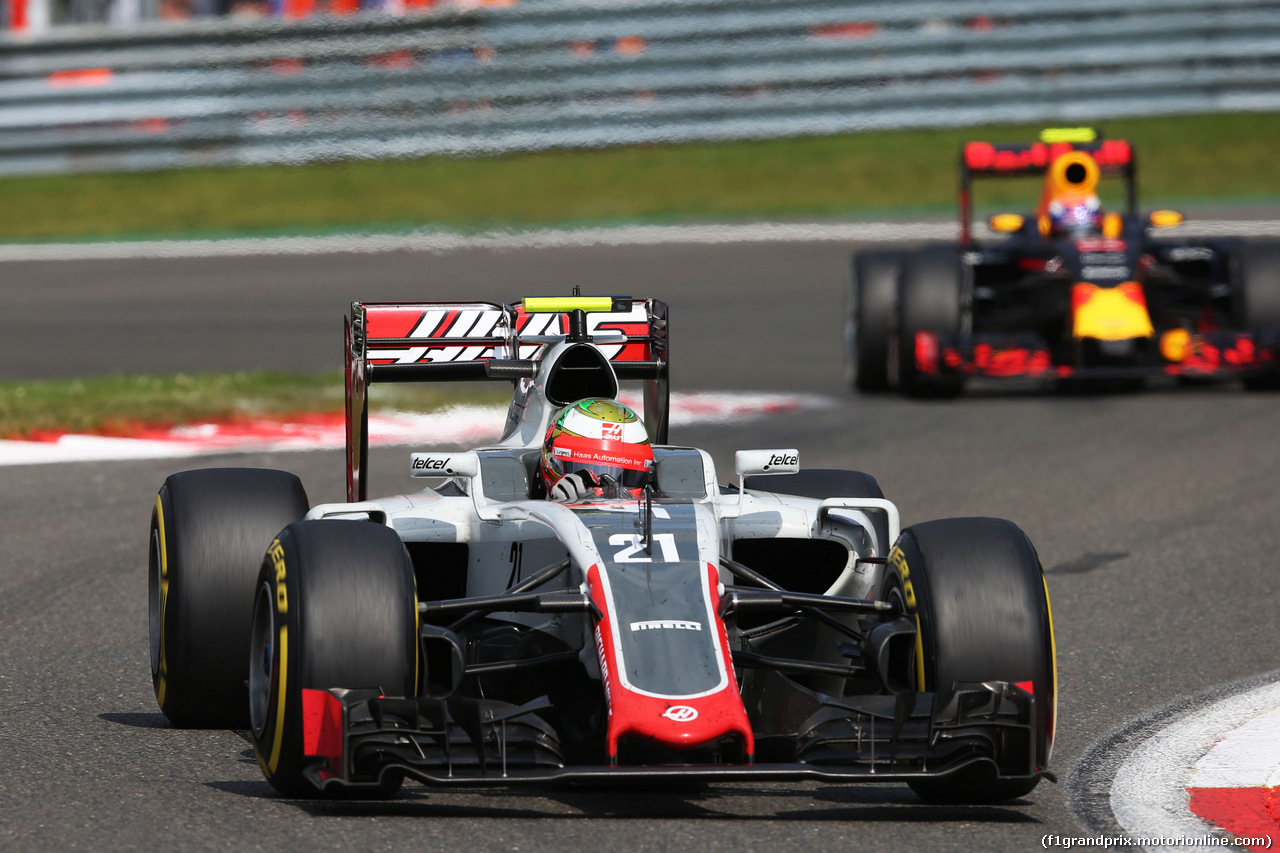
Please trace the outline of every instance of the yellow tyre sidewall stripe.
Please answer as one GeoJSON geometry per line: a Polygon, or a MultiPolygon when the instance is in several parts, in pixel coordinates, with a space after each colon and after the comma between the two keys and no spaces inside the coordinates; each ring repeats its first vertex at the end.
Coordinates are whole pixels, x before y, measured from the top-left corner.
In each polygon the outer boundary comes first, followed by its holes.
{"type": "Polygon", "coordinates": [[[274,730],[271,734],[271,749],[264,757],[254,741],[260,767],[268,778],[274,777],[278,769],[283,751],[283,741],[288,709],[289,653],[287,592],[285,588],[287,573],[281,541],[276,538],[267,549],[275,568],[273,604],[274,618],[276,622],[275,638],[276,670],[278,674],[275,686],[277,692],[274,730]]]}
{"type": "Polygon", "coordinates": [[[160,646],[158,668],[158,683],[156,687],[157,702],[163,710],[167,691],[167,669],[166,640],[167,602],[169,583],[165,519],[161,494],[157,494],[155,504],[159,537],[160,581],[160,646]]]}
{"type": "Polygon", "coordinates": [[[926,692],[924,640],[918,606],[910,576],[910,568],[907,563],[905,552],[895,544],[888,558],[888,565],[896,571],[903,589],[904,603],[908,607],[916,626],[915,658],[916,666],[915,680],[918,692],[926,692]]]}
{"type": "Polygon", "coordinates": [[[289,694],[289,620],[288,567],[284,559],[284,545],[276,538],[266,550],[273,564],[275,585],[273,603],[276,624],[275,637],[276,671],[279,675],[275,685],[275,731],[271,735],[271,751],[264,762],[258,758],[267,777],[275,776],[275,771],[280,765],[280,756],[283,752],[285,716],[288,712],[289,694]]]}
{"type": "MultiPolygon", "coordinates": [[[[1052,692],[1052,707],[1051,711],[1053,723],[1053,731],[1055,735],[1058,716],[1058,676],[1055,633],[1052,610],[1046,577],[1042,574],[1042,581],[1044,585],[1046,610],[1048,617],[1050,656],[1051,656],[1052,676],[1051,686],[1052,692]]],[[[1052,751],[1053,743],[1050,739],[1043,761],[1046,766],[1052,751]]]]}
{"type": "Polygon", "coordinates": [[[917,686],[918,692],[926,692],[925,673],[925,662],[923,644],[923,637],[920,619],[917,611],[914,615],[917,630],[916,639],[916,650],[917,686]]]}
{"type": "Polygon", "coordinates": [[[288,653],[288,634],[287,625],[281,624],[277,634],[279,653],[279,676],[276,720],[272,748],[267,764],[268,773],[273,776],[276,772],[281,757],[283,733],[285,725],[287,697],[288,653]]]}
{"type": "Polygon", "coordinates": [[[423,663],[421,659],[421,630],[419,604],[419,599],[416,587],[416,577],[415,575],[413,591],[414,629],[414,654],[415,658],[414,675],[414,696],[419,696],[422,686],[421,680],[423,663]]]}

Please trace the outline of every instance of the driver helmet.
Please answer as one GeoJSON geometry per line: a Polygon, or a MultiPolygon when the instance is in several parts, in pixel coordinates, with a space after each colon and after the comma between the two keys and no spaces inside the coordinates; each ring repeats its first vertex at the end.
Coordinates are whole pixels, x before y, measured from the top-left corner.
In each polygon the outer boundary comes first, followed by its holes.
{"type": "Polygon", "coordinates": [[[597,398],[585,398],[567,406],[553,419],[544,439],[540,468],[544,484],[549,495],[557,481],[567,475],[587,470],[602,487],[614,483],[636,496],[653,481],[654,456],[645,426],[637,414],[629,407],[616,401],[597,398]]]}
{"type": "Polygon", "coordinates": [[[1051,234],[1058,235],[1066,234],[1073,235],[1095,235],[1101,232],[1103,213],[1099,197],[1094,195],[1054,199],[1049,202],[1047,212],[1051,234]]]}

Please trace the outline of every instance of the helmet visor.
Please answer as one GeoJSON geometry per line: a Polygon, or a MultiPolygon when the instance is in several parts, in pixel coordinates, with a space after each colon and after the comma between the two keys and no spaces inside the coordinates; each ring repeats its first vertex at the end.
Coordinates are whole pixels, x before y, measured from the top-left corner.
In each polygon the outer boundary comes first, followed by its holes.
{"type": "Polygon", "coordinates": [[[649,445],[596,440],[563,434],[555,439],[549,451],[544,457],[544,464],[558,476],[583,470],[590,471],[599,482],[605,477],[628,488],[640,488],[651,483],[654,463],[652,451],[649,445]]]}
{"type": "Polygon", "coordinates": [[[595,464],[572,465],[567,473],[573,473],[583,470],[590,472],[601,485],[607,485],[612,481],[627,489],[634,489],[643,488],[651,482],[652,474],[650,470],[642,470],[595,464]]]}
{"type": "Polygon", "coordinates": [[[1096,205],[1085,202],[1069,205],[1061,205],[1051,211],[1051,218],[1054,230],[1060,233],[1075,234],[1085,234],[1094,233],[1099,229],[1101,222],[1101,214],[1096,205]]]}

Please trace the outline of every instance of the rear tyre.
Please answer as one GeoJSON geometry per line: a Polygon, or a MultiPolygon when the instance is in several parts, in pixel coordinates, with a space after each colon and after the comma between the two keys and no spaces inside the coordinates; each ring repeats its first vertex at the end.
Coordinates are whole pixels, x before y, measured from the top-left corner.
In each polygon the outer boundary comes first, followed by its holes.
{"type": "MultiPolygon", "coordinates": [[[[266,778],[279,793],[293,797],[319,797],[322,792],[304,776],[310,762],[304,752],[303,689],[377,688],[386,696],[417,696],[417,597],[412,565],[401,539],[392,529],[369,521],[325,520],[295,522],[282,530],[261,562],[254,601],[249,661],[249,706],[255,753],[266,778]]],[[[367,796],[393,796],[403,777],[386,776],[377,787],[349,792],[367,796]]]]}
{"type": "Polygon", "coordinates": [[[227,468],[186,471],[170,476],[159,491],[151,517],[149,568],[149,626],[151,669],[158,706],[175,727],[247,728],[249,721],[245,674],[255,584],[263,554],[275,534],[284,526],[303,517],[308,509],[307,497],[299,478],[286,472],[264,469],[227,468]]]}
{"type": "Polygon", "coordinates": [[[889,349],[898,276],[905,254],[897,251],[867,251],[856,254],[852,259],[848,314],[846,320],[847,379],[853,389],[864,392],[880,392],[889,390],[889,349]]]}
{"type": "MultiPolygon", "coordinates": [[[[1233,319],[1237,328],[1249,331],[1258,331],[1266,329],[1280,329],[1280,243],[1243,244],[1236,251],[1232,299],[1233,319]]],[[[1247,390],[1280,390],[1280,373],[1273,373],[1244,377],[1243,384],[1247,390]]]]}
{"type": "MultiPolygon", "coordinates": [[[[916,684],[926,692],[949,688],[954,682],[1003,681],[1016,684],[1032,683],[1036,713],[1033,762],[1037,770],[1045,768],[1051,755],[1056,711],[1056,667],[1051,612],[1041,564],[1030,541],[1017,526],[1000,518],[958,518],[915,524],[902,533],[887,565],[880,597],[898,601],[918,619],[919,631],[916,684]]],[[[912,790],[930,802],[997,802],[1023,796],[1035,787],[1039,779],[996,779],[992,768],[981,767],[955,778],[911,781],[912,790]]]]}
{"type": "MultiPolygon", "coordinates": [[[[843,497],[883,499],[884,495],[877,481],[872,475],[862,472],[837,469],[804,469],[793,474],[769,475],[755,475],[744,478],[744,488],[780,494],[820,499],[843,497]]],[[[879,547],[877,553],[883,555],[889,549],[887,518],[881,512],[869,512],[879,547]]]]}
{"type": "Polygon", "coordinates": [[[917,397],[949,397],[958,395],[963,389],[963,378],[956,376],[939,377],[921,370],[917,356],[917,332],[929,332],[939,335],[952,335],[968,331],[971,325],[970,308],[963,267],[956,247],[928,247],[906,257],[899,280],[897,294],[897,329],[893,341],[892,378],[903,393],[917,397]]]}

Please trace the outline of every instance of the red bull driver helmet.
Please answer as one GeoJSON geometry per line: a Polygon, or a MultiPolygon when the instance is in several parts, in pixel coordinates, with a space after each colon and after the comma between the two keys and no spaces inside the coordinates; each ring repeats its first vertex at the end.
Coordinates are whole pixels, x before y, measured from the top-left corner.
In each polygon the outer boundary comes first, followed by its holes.
{"type": "Polygon", "coordinates": [[[1101,232],[1103,214],[1100,201],[1097,196],[1092,195],[1084,197],[1051,200],[1047,209],[1051,234],[1092,235],[1101,232]]]}
{"type": "Polygon", "coordinates": [[[602,486],[615,484],[635,494],[653,482],[654,457],[645,426],[637,414],[626,405],[608,399],[586,398],[564,408],[553,420],[544,439],[540,468],[548,495],[561,477],[586,470],[602,486]]]}

